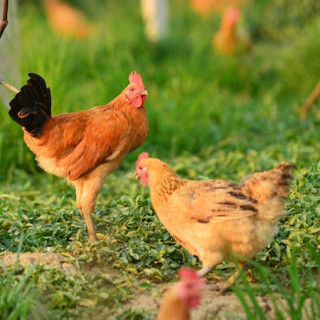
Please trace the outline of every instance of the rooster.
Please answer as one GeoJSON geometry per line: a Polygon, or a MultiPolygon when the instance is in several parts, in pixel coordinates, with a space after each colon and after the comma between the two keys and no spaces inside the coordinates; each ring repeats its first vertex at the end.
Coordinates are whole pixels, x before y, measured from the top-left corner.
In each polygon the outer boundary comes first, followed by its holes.
{"type": "Polygon", "coordinates": [[[143,144],[148,134],[148,124],[144,102],[148,93],[139,74],[132,72],[129,77],[130,84],[116,98],[106,105],[99,106],[86,110],[53,116],[51,114],[51,98],[50,91],[43,78],[36,74],[29,72],[29,79],[10,103],[10,109],[9,114],[13,120],[23,127],[25,143],[34,154],[39,165],[46,171],[60,177],[64,177],[76,187],[76,205],[85,221],[89,234],[89,241],[97,240],[95,228],[91,216],[95,207],[96,198],[106,177],[116,169],[128,153],[133,151],[143,144]]]}
{"type": "MultiPolygon", "coordinates": [[[[281,163],[277,168],[267,171],[253,174],[242,181],[240,185],[224,180],[193,181],[184,179],[177,175],[167,164],[156,158],[149,158],[147,153],[141,153],[136,163],[135,176],[140,179],[144,186],[149,185],[152,204],[160,220],[175,240],[192,254],[197,256],[202,263],[203,267],[198,274],[203,276],[227,258],[235,257],[242,265],[247,258],[252,259],[271,242],[278,231],[278,221],[285,215],[284,208],[284,202],[288,192],[289,183],[292,178],[291,171],[295,168],[294,164],[281,163]]],[[[234,282],[231,278],[229,282],[234,282]]]]}
{"type": "Polygon", "coordinates": [[[198,306],[200,302],[201,296],[201,291],[204,286],[204,282],[197,274],[194,270],[187,268],[183,268],[179,270],[179,275],[182,280],[178,283],[174,284],[165,294],[162,302],[157,316],[157,320],[186,320],[190,319],[190,309],[198,306]]]}
{"type": "Polygon", "coordinates": [[[239,8],[235,6],[231,6],[226,9],[223,14],[221,25],[219,31],[213,36],[212,44],[216,51],[223,55],[229,55],[241,53],[245,52],[249,50],[251,46],[251,41],[249,35],[245,31],[245,30],[239,27],[240,20],[241,16],[241,12],[239,8]]]}

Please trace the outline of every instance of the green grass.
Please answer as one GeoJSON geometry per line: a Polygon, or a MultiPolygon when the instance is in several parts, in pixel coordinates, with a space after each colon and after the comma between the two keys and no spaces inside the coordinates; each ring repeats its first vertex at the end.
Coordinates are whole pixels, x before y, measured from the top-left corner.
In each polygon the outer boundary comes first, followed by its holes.
{"type": "MultiPolygon", "coordinates": [[[[133,179],[134,163],[140,151],[145,151],[166,161],[183,177],[195,179],[207,177],[239,181],[248,174],[276,166],[282,161],[296,162],[297,167],[286,207],[288,214],[281,222],[279,234],[270,246],[258,255],[257,266],[249,273],[249,283],[244,278],[234,288],[245,307],[247,294],[253,304],[257,295],[274,293],[295,307],[290,294],[297,296],[297,301],[315,301],[319,298],[320,200],[319,152],[320,148],[319,129],[320,119],[319,102],[311,109],[308,122],[298,122],[299,107],[320,79],[319,4],[317,0],[291,1],[287,0],[263,2],[246,8],[244,13],[254,44],[253,52],[237,57],[221,57],[214,53],[210,45],[212,36],[219,23],[218,17],[203,21],[190,10],[184,1],[172,0],[171,32],[166,40],[156,45],[146,41],[137,1],[108,1],[102,4],[97,1],[80,2],[99,31],[87,41],[67,40],[52,34],[39,7],[31,2],[21,2],[20,20],[21,48],[19,66],[21,84],[26,81],[28,72],[37,72],[45,78],[52,91],[54,114],[79,110],[110,101],[125,87],[129,71],[136,70],[141,73],[149,93],[146,104],[150,126],[150,134],[144,146],[125,159],[120,169],[108,178],[98,198],[94,219],[98,231],[109,236],[109,240],[88,245],[84,223],[76,209],[74,190],[62,180],[44,173],[37,167],[33,155],[24,144],[21,130],[8,116],[0,101],[0,252],[26,252],[51,251],[63,254],[80,271],[74,276],[45,266],[7,267],[0,266],[0,277],[7,279],[0,295],[1,300],[11,296],[6,312],[21,311],[17,319],[31,318],[35,301],[40,302],[43,318],[62,319],[153,319],[154,312],[141,313],[133,310],[124,310],[123,305],[135,297],[135,292],[157,290],[159,283],[171,281],[181,266],[200,267],[197,260],[176,244],[162,226],[152,209],[148,191],[133,179]],[[23,303],[19,297],[24,295],[31,298],[23,303]]],[[[225,264],[217,268],[217,273],[226,279],[232,270],[225,264]]],[[[262,312],[247,302],[247,319],[262,312]]],[[[319,305],[315,304],[314,312],[319,314],[319,305]]]]}

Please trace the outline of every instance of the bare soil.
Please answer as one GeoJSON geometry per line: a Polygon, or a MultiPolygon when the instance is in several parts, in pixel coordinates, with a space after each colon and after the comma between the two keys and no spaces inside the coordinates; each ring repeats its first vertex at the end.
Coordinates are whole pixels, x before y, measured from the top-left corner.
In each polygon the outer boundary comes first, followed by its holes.
{"type": "MultiPolygon", "coordinates": [[[[208,320],[213,319],[217,320],[234,319],[246,319],[244,310],[239,300],[234,293],[230,292],[223,294],[215,289],[214,284],[208,283],[203,293],[203,297],[200,306],[191,312],[191,320],[208,320]]],[[[34,252],[33,253],[8,254],[0,257],[0,261],[6,265],[11,265],[16,264],[18,259],[20,265],[42,264],[51,266],[66,273],[74,274],[80,271],[75,268],[71,263],[65,261],[63,254],[34,252]]],[[[163,292],[168,289],[168,284],[159,284],[156,288],[147,291],[139,290],[135,290],[134,297],[126,306],[129,309],[146,310],[156,314],[162,299],[163,292]]],[[[266,297],[257,297],[257,300],[268,320],[277,320],[271,301],[266,297]]],[[[280,297],[277,302],[281,305],[283,301],[280,297]]]]}

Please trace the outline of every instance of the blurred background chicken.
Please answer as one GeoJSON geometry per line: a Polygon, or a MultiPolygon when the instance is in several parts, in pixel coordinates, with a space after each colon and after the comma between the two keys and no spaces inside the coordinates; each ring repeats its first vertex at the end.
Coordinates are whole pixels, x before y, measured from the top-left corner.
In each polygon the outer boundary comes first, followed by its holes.
{"type": "Polygon", "coordinates": [[[189,0],[190,5],[192,9],[200,15],[203,16],[207,16],[211,14],[212,13],[218,13],[223,12],[225,8],[231,5],[234,5],[239,6],[245,3],[247,1],[245,0],[189,0]]]}
{"type": "Polygon", "coordinates": [[[231,252],[243,264],[243,257],[251,259],[271,242],[278,231],[278,221],[285,215],[284,204],[288,191],[289,183],[292,178],[291,171],[296,166],[292,164],[282,163],[277,168],[267,171],[253,174],[245,179],[238,185],[229,181],[221,180],[194,181],[181,178],[163,162],[156,158],[149,158],[147,153],[142,153],[137,160],[135,175],[140,178],[143,185],[149,185],[153,207],[159,218],[174,239],[191,253],[199,258],[203,265],[198,275],[204,275],[226,259],[230,258],[231,252]]]}
{"type": "Polygon", "coordinates": [[[92,35],[93,27],[88,24],[84,15],[80,10],[75,8],[70,4],[67,3],[60,0],[42,0],[50,26],[55,33],[70,38],[85,39],[92,35]]]}
{"type": "Polygon", "coordinates": [[[171,286],[166,292],[161,303],[157,317],[157,320],[186,320],[190,319],[190,309],[196,307],[200,304],[201,296],[201,292],[205,284],[204,282],[197,274],[194,270],[187,268],[183,268],[179,270],[179,274],[181,281],[171,286]]]}
{"type": "Polygon", "coordinates": [[[214,36],[212,42],[214,49],[218,52],[223,55],[230,55],[244,52],[249,50],[251,45],[251,41],[249,36],[241,26],[240,27],[241,12],[239,8],[235,6],[231,6],[224,10],[220,27],[218,31],[214,36]]]}

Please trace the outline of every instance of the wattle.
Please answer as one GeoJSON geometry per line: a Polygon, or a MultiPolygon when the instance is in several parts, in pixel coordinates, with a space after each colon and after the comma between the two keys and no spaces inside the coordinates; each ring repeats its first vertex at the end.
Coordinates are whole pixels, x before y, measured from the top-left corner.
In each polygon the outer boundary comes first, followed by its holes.
{"type": "Polygon", "coordinates": [[[142,107],[145,101],[145,96],[139,96],[135,98],[130,102],[137,108],[142,107]]]}
{"type": "Polygon", "coordinates": [[[144,105],[146,98],[146,97],[144,94],[142,97],[141,95],[142,104],[140,105],[144,105]]]}

